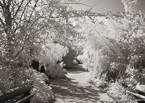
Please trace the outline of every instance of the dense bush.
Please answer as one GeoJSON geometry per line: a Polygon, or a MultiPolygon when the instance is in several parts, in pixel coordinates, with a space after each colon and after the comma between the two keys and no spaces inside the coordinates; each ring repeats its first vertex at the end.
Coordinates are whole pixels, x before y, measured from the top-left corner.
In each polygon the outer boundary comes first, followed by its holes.
{"type": "Polygon", "coordinates": [[[128,84],[129,86],[129,84],[134,81],[134,85],[138,82],[142,82],[143,84],[143,79],[145,55],[144,53],[145,49],[144,43],[145,43],[144,39],[145,37],[144,31],[145,31],[144,25],[145,23],[144,19],[145,19],[144,15],[140,12],[136,12],[132,13],[125,13],[117,14],[117,16],[112,14],[108,15],[105,16],[108,18],[102,17],[96,17],[95,22],[95,24],[89,22],[89,26],[93,24],[94,28],[92,26],[90,30],[87,29],[85,34],[84,37],[87,37],[85,42],[84,45],[83,54],[78,56],[78,60],[79,58],[83,63],[83,67],[87,69],[93,73],[90,74],[94,74],[94,78],[103,78],[103,79],[108,81],[113,82],[120,80],[126,80],[128,84]]]}
{"type": "Polygon", "coordinates": [[[41,46],[40,50],[37,51],[39,51],[37,55],[36,54],[35,59],[37,59],[40,63],[40,67],[43,66],[44,66],[46,72],[45,74],[49,77],[61,77],[65,76],[66,72],[63,67],[64,67],[65,64],[64,63],[62,60],[63,60],[63,56],[64,58],[67,54],[69,50],[67,47],[62,45],[51,42],[49,42],[45,45],[41,46]],[[56,62],[61,61],[63,62],[58,63],[56,62]]]}

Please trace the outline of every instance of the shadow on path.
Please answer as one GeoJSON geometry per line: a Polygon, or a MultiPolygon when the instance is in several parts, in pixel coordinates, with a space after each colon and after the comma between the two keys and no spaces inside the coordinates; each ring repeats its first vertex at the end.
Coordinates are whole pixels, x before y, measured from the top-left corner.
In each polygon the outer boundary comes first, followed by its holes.
{"type": "Polygon", "coordinates": [[[87,72],[80,68],[77,68],[73,70],[69,70],[68,73],[65,78],[57,79],[55,79],[51,80],[52,85],[52,89],[55,94],[56,98],[56,101],[52,102],[55,103],[98,103],[99,98],[97,97],[99,97],[98,92],[100,91],[94,88],[87,82],[88,77],[89,73],[88,75],[89,72],[87,72]]]}

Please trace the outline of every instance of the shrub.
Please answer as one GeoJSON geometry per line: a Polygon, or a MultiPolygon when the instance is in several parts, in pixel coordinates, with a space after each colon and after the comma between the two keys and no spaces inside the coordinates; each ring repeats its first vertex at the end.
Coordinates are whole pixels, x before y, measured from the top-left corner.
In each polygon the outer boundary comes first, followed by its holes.
{"type": "Polygon", "coordinates": [[[110,95],[112,97],[120,103],[120,102],[123,103],[137,103],[137,102],[134,97],[127,94],[126,91],[126,90],[120,83],[116,82],[117,83],[111,83],[108,88],[108,95],[110,95]]]}
{"type": "Polygon", "coordinates": [[[100,78],[102,79],[103,77],[107,78],[102,80],[106,80],[111,81],[115,82],[115,81],[128,79],[129,77],[134,79],[134,83],[136,81],[140,82],[145,77],[143,76],[144,70],[144,65],[145,57],[144,53],[145,49],[144,42],[145,44],[144,38],[145,40],[145,34],[143,31],[145,30],[144,26],[144,22],[143,22],[145,18],[143,14],[139,12],[136,12],[127,14],[129,13],[118,14],[118,16],[112,15],[114,14],[108,15],[105,16],[109,18],[101,17],[96,17],[95,22],[94,24],[88,21],[87,19],[88,26],[92,25],[92,27],[86,30],[84,37],[86,37],[84,43],[83,54],[77,57],[83,62],[83,67],[90,71],[91,71],[91,75],[94,75],[94,80],[100,78]],[[128,71],[130,69],[133,72],[133,78],[128,71]],[[143,78],[139,80],[138,78],[142,78],[141,77],[143,78]],[[102,28],[104,28],[103,31],[102,30],[101,32],[102,28]],[[103,22],[104,23],[99,23],[99,22],[103,22]]]}
{"type": "Polygon", "coordinates": [[[2,92],[3,93],[9,92],[10,91],[15,88],[22,87],[24,85],[31,84],[32,82],[29,77],[31,76],[27,74],[27,70],[28,70],[27,68],[23,68],[15,67],[15,68],[3,66],[2,68],[1,66],[0,73],[0,89],[2,92]]]}
{"type": "Polygon", "coordinates": [[[39,73],[34,70],[32,70],[28,71],[32,73],[31,78],[33,81],[33,87],[31,91],[31,93],[34,93],[35,94],[32,98],[30,102],[33,103],[49,103],[50,101],[50,100],[54,99],[54,95],[50,86],[49,87],[47,83],[46,85],[46,81],[48,80],[48,77],[41,73],[39,73]]]}
{"type": "Polygon", "coordinates": [[[48,41],[48,42],[42,45],[38,45],[39,47],[38,49],[38,46],[36,50],[35,48],[35,52],[37,52],[37,55],[34,55],[32,59],[31,57],[32,61],[33,59],[39,61],[39,67],[40,67],[44,66],[45,70],[45,74],[49,77],[54,77],[52,78],[60,77],[64,77],[66,73],[64,72],[67,72],[63,70],[63,66],[66,64],[62,63],[64,62],[58,63],[58,61],[62,61],[64,56],[66,56],[69,50],[67,47],[62,45],[58,44],[48,41]]]}

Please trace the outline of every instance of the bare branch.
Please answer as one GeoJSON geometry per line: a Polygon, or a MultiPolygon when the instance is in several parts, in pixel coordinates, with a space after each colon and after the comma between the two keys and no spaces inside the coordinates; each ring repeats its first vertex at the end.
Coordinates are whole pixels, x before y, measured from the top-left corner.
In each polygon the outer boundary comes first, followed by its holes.
{"type": "MultiPolygon", "coordinates": [[[[68,18],[72,18],[81,17],[87,17],[87,16],[91,17],[104,16],[106,15],[104,14],[98,14],[100,13],[96,14],[95,13],[93,14],[85,14],[81,13],[83,14],[79,13],[81,14],[77,13],[72,13],[75,15],[69,15],[68,18]]],[[[55,16],[57,17],[50,16],[50,18],[60,18],[64,16],[55,16]]]]}
{"type": "Polygon", "coordinates": [[[16,54],[14,57],[14,60],[24,49],[24,45],[16,54]]]}
{"type": "Polygon", "coordinates": [[[105,44],[113,53],[113,54],[117,54],[116,53],[114,50],[114,48],[113,50],[109,44],[108,46],[108,44],[103,36],[96,30],[95,30],[102,39],[105,44]]]}
{"type": "Polygon", "coordinates": [[[29,34],[27,33],[26,32],[24,38],[23,42],[24,40],[22,48],[18,51],[14,57],[15,60],[17,56],[19,56],[20,53],[24,50],[27,37],[29,34]]]}
{"type": "Polygon", "coordinates": [[[35,9],[37,5],[38,1],[38,0],[35,2],[35,4],[32,11],[30,16],[29,19],[30,20],[35,9]]]}
{"type": "Polygon", "coordinates": [[[32,22],[31,27],[40,19],[43,18],[47,18],[45,17],[39,16],[41,17],[39,17],[32,22]]]}
{"type": "Polygon", "coordinates": [[[144,96],[140,94],[134,93],[127,90],[126,92],[133,95],[143,99],[145,99],[145,96],[144,96]]]}
{"type": "Polygon", "coordinates": [[[80,3],[61,3],[64,4],[69,4],[67,5],[72,4],[78,4],[83,5],[88,7],[92,7],[86,4],[80,3]]]}
{"type": "Polygon", "coordinates": [[[16,12],[14,16],[15,17],[19,11],[24,1],[25,0],[22,0],[21,3],[16,11],[16,12]]]}
{"type": "Polygon", "coordinates": [[[29,0],[25,6],[20,17],[20,22],[26,9],[31,0],[29,0]]]}
{"type": "Polygon", "coordinates": [[[6,30],[5,25],[2,19],[0,17],[0,21],[4,29],[5,30],[6,30]]]}
{"type": "Polygon", "coordinates": [[[10,6],[12,1],[13,0],[8,0],[8,6],[10,6]]]}
{"type": "Polygon", "coordinates": [[[4,7],[6,4],[5,0],[3,0],[4,7]]]}
{"type": "Polygon", "coordinates": [[[89,0],[87,0],[83,2],[81,1],[69,2],[67,1],[62,3],[69,5],[70,4],[76,4],[85,6],[89,7],[93,7],[98,5],[101,1],[102,0],[98,0],[98,2],[92,5],[87,5],[87,2],[89,2],[89,0]]]}

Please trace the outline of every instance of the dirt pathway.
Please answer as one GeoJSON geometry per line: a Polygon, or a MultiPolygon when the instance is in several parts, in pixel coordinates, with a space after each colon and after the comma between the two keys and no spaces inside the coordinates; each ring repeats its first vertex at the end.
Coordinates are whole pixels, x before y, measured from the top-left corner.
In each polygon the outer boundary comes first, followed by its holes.
{"type": "Polygon", "coordinates": [[[58,79],[51,80],[52,84],[52,89],[55,94],[56,97],[56,101],[53,103],[103,103],[105,102],[101,102],[99,101],[104,101],[104,98],[106,101],[110,101],[111,98],[108,97],[106,93],[101,93],[99,89],[95,88],[90,84],[88,82],[89,72],[85,71],[84,70],[79,68],[80,69],[69,70],[67,76],[66,74],[66,78],[58,79]]]}

